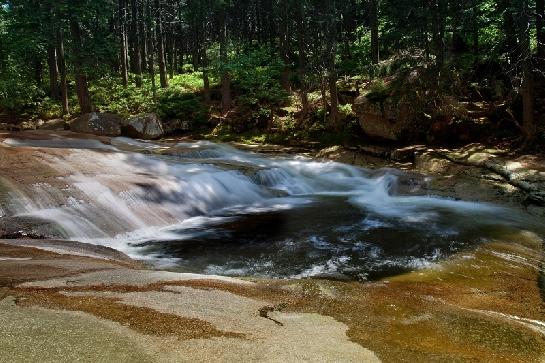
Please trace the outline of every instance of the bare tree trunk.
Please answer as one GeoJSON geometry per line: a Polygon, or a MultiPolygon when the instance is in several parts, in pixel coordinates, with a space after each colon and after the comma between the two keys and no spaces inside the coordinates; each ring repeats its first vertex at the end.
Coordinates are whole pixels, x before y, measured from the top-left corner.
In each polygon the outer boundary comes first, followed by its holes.
{"type": "Polygon", "coordinates": [[[58,74],[57,57],[56,53],[55,44],[55,40],[51,38],[48,48],[48,63],[49,73],[50,91],[50,95],[52,99],[59,99],[58,74]]]}
{"type": "Polygon", "coordinates": [[[65,61],[64,48],[64,37],[63,32],[60,24],[57,30],[57,50],[56,48],[58,69],[60,74],[60,85],[61,101],[63,112],[63,116],[69,113],[68,93],[67,86],[67,78],[65,61]]]}
{"type": "Polygon", "coordinates": [[[302,107],[301,114],[301,119],[305,119],[307,117],[310,108],[308,96],[308,88],[306,80],[306,56],[305,51],[306,31],[304,11],[304,4],[299,2],[297,9],[297,21],[298,27],[297,31],[298,55],[298,66],[297,71],[300,84],[300,95],[302,107]]]}
{"type": "Polygon", "coordinates": [[[326,80],[323,74],[321,74],[320,77],[320,87],[321,95],[323,110],[323,120],[325,125],[327,122],[327,113],[329,106],[329,105],[327,101],[327,91],[326,80]]]}
{"type": "MultiPolygon", "coordinates": [[[[281,74],[281,82],[283,89],[289,92],[291,90],[290,77],[290,48],[289,44],[290,40],[289,29],[289,23],[288,14],[283,14],[279,25],[280,31],[280,46],[281,58],[283,62],[283,66],[281,74]]],[[[286,8],[288,4],[285,2],[280,3],[286,8]]]]}
{"type": "Polygon", "coordinates": [[[380,59],[379,46],[379,40],[378,17],[378,0],[369,0],[369,16],[371,32],[371,58],[373,64],[378,64],[380,59]]]}
{"type": "Polygon", "coordinates": [[[88,113],[92,112],[92,106],[87,83],[87,77],[83,68],[83,57],[81,31],[80,26],[77,20],[71,18],[70,23],[71,32],[74,45],[74,64],[77,94],[80,107],[82,113],[88,113]]]}
{"type": "Polygon", "coordinates": [[[478,23],[479,10],[478,5],[476,0],[472,0],[472,32],[473,48],[474,64],[478,64],[480,56],[479,47],[479,21],[478,23]]]}
{"type": "Polygon", "coordinates": [[[135,80],[135,84],[139,89],[142,85],[142,69],[141,46],[141,35],[140,28],[138,24],[139,14],[140,16],[139,8],[136,0],[131,0],[132,19],[132,24],[131,28],[133,40],[133,56],[134,72],[136,76],[135,80]]]}
{"type": "Polygon", "coordinates": [[[34,66],[34,76],[35,82],[37,87],[41,87],[43,82],[43,67],[42,60],[41,58],[36,56],[33,62],[34,66]]]}
{"type": "Polygon", "coordinates": [[[533,85],[532,62],[532,57],[530,41],[530,18],[528,0],[522,0],[522,11],[519,28],[521,33],[522,67],[523,75],[521,92],[523,103],[523,125],[524,141],[523,148],[530,146],[534,141],[536,137],[537,129],[534,118],[534,92],[533,85]]]}
{"type": "Polygon", "coordinates": [[[120,61],[121,67],[120,67],[123,85],[126,86],[128,85],[128,54],[127,43],[126,20],[126,9],[125,0],[119,0],[119,9],[120,43],[120,61]]]}
{"type": "Polygon", "coordinates": [[[225,115],[232,107],[231,92],[231,81],[229,73],[227,69],[228,58],[227,53],[227,34],[226,11],[226,5],[222,5],[222,9],[220,11],[220,58],[222,70],[221,73],[221,84],[222,106],[222,111],[225,115]]]}
{"type": "Polygon", "coordinates": [[[168,40],[168,62],[169,74],[169,78],[172,79],[174,78],[174,60],[175,38],[173,34],[174,28],[173,26],[168,27],[170,28],[169,34],[167,38],[168,40]]]}
{"type": "Polygon", "coordinates": [[[544,28],[545,22],[545,0],[536,0],[536,30],[537,50],[537,54],[539,59],[540,69],[545,72],[545,32],[544,28]]]}
{"type": "Polygon", "coordinates": [[[206,53],[206,49],[204,45],[201,49],[201,59],[203,76],[204,96],[206,105],[207,104],[211,104],[210,79],[209,81],[209,69],[208,71],[209,64],[208,57],[206,53]]]}
{"type": "Polygon", "coordinates": [[[337,31],[335,2],[331,7],[329,16],[326,39],[327,55],[327,81],[330,94],[330,124],[333,129],[340,129],[339,120],[338,102],[337,83],[337,76],[335,60],[336,56],[336,47],[337,31]]]}
{"type": "Polygon", "coordinates": [[[158,61],[160,77],[160,82],[161,88],[168,88],[168,82],[166,66],[165,53],[165,44],[163,31],[162,16],[161,12],[162,10],[160,0],[155,0],[156,14],[156,36],[158,61]]]}
{"type": "Polygon", "coordinates": [[[153,27],[153,23],[152,18],[153,16],[151,8],[151,0],[148,0],[148,21],[149,25],[148,34],[148,48],[147,52],[148,56],[148,66],[151,79],[153,98],[156,99],[157,93],[156,89],[155,72],[154,57],[155,31],[153,27]]]}
{"type": "Polygon", "coordinates": [[[433,5],[433,39],[435,51],[436,59],[436,66],[439,71],[441,70],[444,64],[445,58],[445,46],[444,42],[445,20],[445,0],[434,0],[433,5]]]}
{"type": "Polygon", "coordinates": [[[146,71],[147,67],[147,61],[148,57],[147,53],[148,49],[148,43],[147,39],[148,35],[148,30],[146,27],[147,22],[146,17],[146,12],[145,14],[146,9],[145,0],[141,0],[140,3],[139,12],[141,16],[141,20],[139,22],[140,46],[140,56],[142,71],[146,71]]]}

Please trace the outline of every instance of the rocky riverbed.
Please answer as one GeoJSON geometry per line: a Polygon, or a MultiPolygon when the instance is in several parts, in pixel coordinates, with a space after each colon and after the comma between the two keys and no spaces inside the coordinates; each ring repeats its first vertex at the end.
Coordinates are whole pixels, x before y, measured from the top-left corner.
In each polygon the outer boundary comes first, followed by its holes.
{"type": "MultiPolygon", "coordinates": [[[[545,306],[542,287],[543,241],[539,231],[522,229],[499,234],[483,243],[457,252],[422,268],[366,282],[312,278],[300,279],[235,278],[163,271],[133,259],[114,249],[73,241],[50,235],[52,229],[28,220],[14,229],[15,219],[0,213],[0,223],[4,236],[0,243],[0,361],[234,361],[387,361],[465,361],[532,362],[545,360],[545,306]]],[[[510,206],[535,218],[541,215],[540,205],[523,190],[509,179],[480,165],[468,165],[428,150],[417,155],[413,162],[391,163],[348,150],[330,150],[319,155],[367,166],[410,168],[401,186],[414,193],[433,193],[470,200],[493,202],[510,206]]],[[[12,141],[10,146],[0,146],[0,199],[4,200],[11,187],[47,183],[60,186],[64,181],[49,163],[51,157],[68,158],[72,153],[48,147],[17,145],[12,141]]],[[[64,132],[2,133],[0,141],[17,140],[85,139],[87,149],[98,144],[97,154],[112,142],[106,138],[96,138],[64,132]]],[[[535,159],[523,165],[521,160],[515,160],[533,175],[533,185],[539,185],[540,162],[535,159]]]]}

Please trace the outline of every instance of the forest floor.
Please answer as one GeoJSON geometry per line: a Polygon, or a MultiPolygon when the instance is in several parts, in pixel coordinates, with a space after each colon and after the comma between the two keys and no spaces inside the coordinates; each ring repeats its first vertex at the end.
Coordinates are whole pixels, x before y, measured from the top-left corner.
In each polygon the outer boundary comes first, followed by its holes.
{"type": "MultiPolygon", "coordinates": [[[[154,271],[114,250],[80,243],[49,240],[0,239],[0,361],[26,362],[93,361],[232,361],[236,360],[270,362],[321,361],[367,362],[376,361],[465,361],[532,362],[545,360],[545,301],[540,287],[544,284],[542,272],[543,242],[539,235],[522,230],[451,257],[428,268],[367,283],[313,279],[293,280],[241,279],[154,271]]],[[[379,148],[365,150],[334,147],[317,152],[311,149],[255,145],[244,145],[255,151],[300,153],[372,168],[393,167],[409,171],[400,184],[405,188],[420,188],[422,192],[469,200],[488,201],[524,209],[534,215],[544,215],[539,199],[545,177],[545,161],[535,156],[512,156],[499,150],[477,145],[452,150],[417,147],[391,151],[387,155],[379,148]]],[[[55,179],[43,165],[40,155],[58,151],[51,149],[6,148],[0,146],[0,172],[3,177],[18,183],[33,183],[55,179]]],[[[0,133],[0,141],[10,138],[58,138],[59,132],[0,133]]],[[[62,131],[62,137],[86,137],[62,131]]],[[[93,138],[107,144],[108,138],[93,138]]]]}

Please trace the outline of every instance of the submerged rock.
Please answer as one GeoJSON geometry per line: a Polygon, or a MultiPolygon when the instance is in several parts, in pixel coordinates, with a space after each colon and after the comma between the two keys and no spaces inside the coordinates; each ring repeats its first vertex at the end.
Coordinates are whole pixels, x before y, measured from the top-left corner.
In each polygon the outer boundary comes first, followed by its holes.
{"type": "Polygon", "coordinates": [[[76,132],[92,134],[102,136],[121,136],[121,125],[123,121],[121,117],[115,114],[107,113],[92,112],[92,113],[85,114],[75,119],[70,122],[70,130],[76,132]]]}
{"type": "Polygon", "coordinates": [[[164,136],[165,132],[163,125],[158,115],[153,113],[149,113],[138,116],[132,118],[128,120],[127,124],[123,128],[123,133],[130,137],[149,140],[158,139],[164,136]]]}
{"type": "Polygon", "coordinates": [[[18,239],[22,238],[45,239],[61,239],[67,237],[64,232],[60,229],[58,225],[53,222],[44,220],[34,217],[24,217],[20,216],[18,217],[0,217],[0,239],[18,239]]]}

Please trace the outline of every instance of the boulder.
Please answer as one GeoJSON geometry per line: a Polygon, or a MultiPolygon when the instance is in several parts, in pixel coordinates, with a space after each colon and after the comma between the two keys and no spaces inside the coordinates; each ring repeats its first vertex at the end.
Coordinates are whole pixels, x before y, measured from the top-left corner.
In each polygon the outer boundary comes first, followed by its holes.
{"type": "Polygon", "coordinates": [[[158,139],[164,136],[165,132],[164,127],[158,115],[151,113],[130,118],[127,122],[123,129],[123,134],[130,137],[134,138],[143,139],[149,140],[158,139]]]}
{"type": "Polygon", "coordinates": [[[56,224],[53,222],[34,217],[26,216],[17,216],[15,217],[0,217],[0,239],[18,239],[22,238],[41,239],[64,239],[68,237],[66,233],[56,224]]]}
{"type": "Polygon", "coordinates": [[[403,148],[397,149],[391,152],[391,159],[398,162],[415,162],[415,154],[425,152],[428,148],[424,145],[413,145],[403,148]]]}
{"type": "Polygon", "coordinates": [[[6,123],[0,123],[0,131],[22,131],[22,127],[19,125],[12,124],[6,123]]]}
{"type": "Polygon", "coordinates": [[[76,132],[98,135],[99,136],[121,136],[121,125],[123,121],[121,117],[115,114],[107,113],[92,112],[92,113],[85,114],[75,119],[70,122],[70,130],[76,132]]]}
{"type": "Polygon", "coordinates": [[[180,132],[186,132],[191,131],[192,127],[192,123],[190,121],[177,119],[170,119],[172,120],[168,120],[163,123],[165,134],[172,134],[180,132]]]}
{"type": "Polygon", "coordinates": [[[411,128],[414,123],[415,116],[409,104],[404,102],[394,102],[391,97],[380,101],[374,101],[365,96],[359,96],[354,102],[353,109],[358,118],[363,131],[370,137],[394,141],[398,141],[404,138],[405,135],[411,131],[411,128]]]}
{"type": "Polygon", "coordinates": [[[57,119],[53,119],[45,122],[37,128],[43,130],[51,130],[56,131],[61,130],[65,130],[67,125],[66,124],[65,120],[61,118],[57,119]]]}

